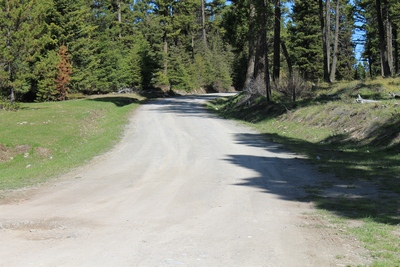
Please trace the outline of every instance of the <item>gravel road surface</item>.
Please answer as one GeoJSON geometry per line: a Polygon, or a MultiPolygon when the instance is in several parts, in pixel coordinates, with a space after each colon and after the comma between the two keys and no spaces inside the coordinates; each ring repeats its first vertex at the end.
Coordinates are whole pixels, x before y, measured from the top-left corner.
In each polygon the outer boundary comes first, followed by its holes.
{"type": "Polygon", "coordinates": [[[87,165],[71,172],[53,182],[31,189],[19,190],[3,199],[0,208],[0,266],[219,266],[269,266],[273,267],[336,266],[363,263],[363,258],[355,241],[337,234],[337,230],[315,214],[312,204],[303,199],[307,196],[303,187],[315,184],[322,176],[297,155],[283,151],[277,144],[265,142],[259,134],[234,122],[218,118],[203,109],[203,102],[217,95],[179,97],[152,101],[139,108],[131,117],[122,140],[113,150],[97,158],[87,165]]]}

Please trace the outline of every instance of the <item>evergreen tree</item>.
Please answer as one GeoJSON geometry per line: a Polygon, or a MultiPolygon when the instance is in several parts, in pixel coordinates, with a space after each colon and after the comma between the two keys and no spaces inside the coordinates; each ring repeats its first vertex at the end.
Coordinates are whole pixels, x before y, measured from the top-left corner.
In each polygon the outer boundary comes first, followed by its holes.
{"type": "Polygon", "coordinates": [[[311,80],[323,77],[323,64],[322,42],[320,26],[319,7],[317,1],[295,0],[293,8],[292,23],[289,27],[289,32],[290,44],[289,48],[292,56],[293,56],[293,63],[299,70],[306,80],[311,80]]]}
{"type": "Polygon", "coordinates": [[[357,9],[358,17],[363,20],[364,30],[366,34],[363,56],[368,63],[369,75],[370,77],[374,77],[378,75],[385,77],[389,77],[398,70],[399,59],[398,50],[398,37],[397,33],[398,25],[398,16],[399,6],[398,1],[392,0],[358,0],[354,2],[357,9]]]}
{"type": "Polygon", "coordinates": [[[377,17],[379,44],[381,60],[382,72],[382,77],[390,77],[392,72],[391,67],[391,42],[387,40],[391,40],[390,36],[391,36],[390,26],[389,9],[389,5],[387,0],[376,0],[375,3],[377,17]]]}
{"type": "Polygon", "coordinates": [[[57,64],[60,60],[59,56],[55,50],[48,50],[45,55],[41,55],[38,61],[35,65],[34,73],[37,78],[36,87],[34,91],[36,101],[53,101],[57,99],[57,88],[55,79],[57,70],[57,64]]]}
{"type": "Polygon", "coordinates": [[[394,71],[397,75],[398,74],[400,73],[400,53],[399,49],[400,37],[399,33],[400,29],[400,16],[399,16],[395,14],[400,14],[400,2],[398,1],[392,1],[391,3],[391,7],[390,11],[392,19],[393,24],[393,28],[394,56],[394,71]]]}
{"type": "Polygon", "coordinates": [[[353,35],[355,28],[354,13],[354,9],[348,0],[341,0],[340,12],[339,21],[339,30],[338,51],[337,55],[338,59],[337,68],[335,79],[342,80],[352,80],[354,77],[354,67],[356,63],[355,53],[354,52],[355,48],[355,44],[353,40],[353,35]]]}
{"type": "Polygon", "coordinates": [[[9,95],[12,103],[15,99],[15,94],[21,94],[26,93],[30,90],[33,77],[33,72],[32,68],[42,48],[42,45],[47,36],[43,33],[43,25],[41,22],[41,14],[45,13],[51,3],[46,0],[38,2],[34,0],[27,1],[17,0],[4,0],[0,2],[0,65],[2,66],[0,72],[2,94],[9,95]]]}
{"type": "Polygon", "coordinates": [[[54,0],[54,6],[52,10],[46,14],[46,25],[48,33],[54,40],[47,46],[48,50],[53,50],[57,51],[58,47],[63,44],[68,48],[70,55],[71,63],[75,69],[71,77],[70,87],[72,91],[89,93],[95,91],[97,79],[95,75],[95,70],[99,67],[96,52],[96,47],[99,43],[95,38],[95,31],[98,26],[94,24],[94,18],[90,1],[84,0],[78,0],[73,2],[66,0],[54,0]]]}

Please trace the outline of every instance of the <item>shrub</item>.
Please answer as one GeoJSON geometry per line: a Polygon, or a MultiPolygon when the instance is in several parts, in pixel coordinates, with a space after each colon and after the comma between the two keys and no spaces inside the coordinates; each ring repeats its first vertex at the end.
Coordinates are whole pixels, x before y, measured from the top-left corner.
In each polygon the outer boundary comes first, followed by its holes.
{"type": "Polygon", "coordinates": [[[294,73],[292,77],[285,77],[278,80],[272,83],[271,88],[272,86],[272,90],[276,91],[282,94],[284,97],[290,99],[291,97],[294,102],[297,98],[302,96],[305,93],[310,91],[312,87],[312,85],[301,77],[298,73],[294,73]]]}
{"type": "Polygon", "coordinates": [[[14,111],[19,110],[21,106],[20,103],[16,102],[4,101],[0,101],[0,110],[14,111]]]}

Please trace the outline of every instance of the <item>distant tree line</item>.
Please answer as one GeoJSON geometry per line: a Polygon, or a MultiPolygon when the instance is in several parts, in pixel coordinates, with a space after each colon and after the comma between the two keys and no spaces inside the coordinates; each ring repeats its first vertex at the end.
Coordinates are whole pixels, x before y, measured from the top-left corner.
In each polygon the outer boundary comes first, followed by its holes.
{"type": "Polygon", "coordinates": [[[279,0],[231,0],[228,5],[224,0],[74,0],[0,0],[0,96],[11,100],[50,101],[67,99],[70,93],[94,94],[116,92],[123,88],[143,89],[160,88],[164,90],[187,90],[224,91],[234,87],[241,90],[257,85],[269,97],[271,90],[271,84],[285,78],[292,78],[296,73],[306,80],[322,80],[330,82],[380,76],[389,77],[399,73],[399,49],[400,3],[396,0],[356,0],[351,3],[347,0],[320,0],[316,1],[300,0],[289,1],[279,0]],[[355,51],[356,42],[364,43],[363,62],[356,62],[355,51]],[[366,37],[361,40],[354,40],[353,33],[358,28],[364,32],[366,37]]]}

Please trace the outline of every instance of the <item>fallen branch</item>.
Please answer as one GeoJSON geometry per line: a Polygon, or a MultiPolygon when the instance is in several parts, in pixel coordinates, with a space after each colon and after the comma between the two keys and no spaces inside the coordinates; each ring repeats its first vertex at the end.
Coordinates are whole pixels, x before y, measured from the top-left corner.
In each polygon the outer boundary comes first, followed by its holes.
{"type": "Polygon", "coordinates": [[[359,95],[361,94],[358,94],[358,95],[358,97],[355,101],[358,103],[362,103],[360,104],[367,103],[376,103],[381,101],[372,100],[364,99],[359,95]]]}
{"type": "Polygon", "coordinates": [[[390,92],[392,93],[388,93],[394,98],[400,98],[400,92],[395,92],[397,93],[390,92]]]}

